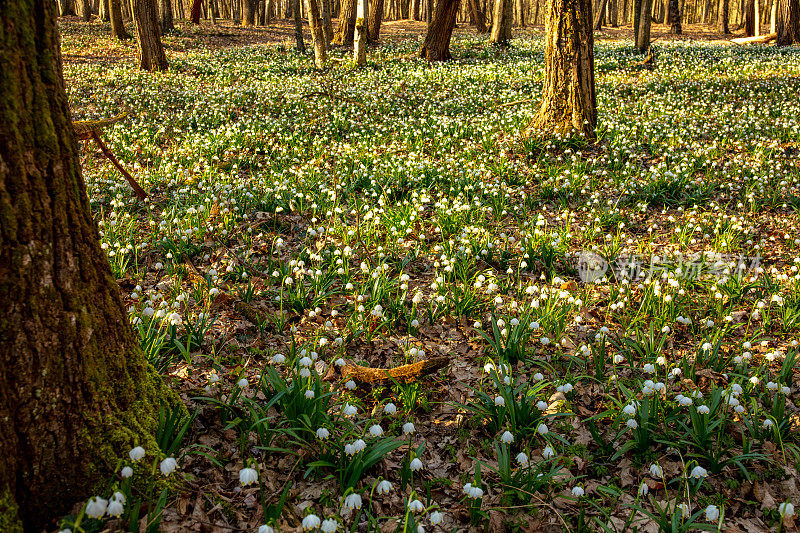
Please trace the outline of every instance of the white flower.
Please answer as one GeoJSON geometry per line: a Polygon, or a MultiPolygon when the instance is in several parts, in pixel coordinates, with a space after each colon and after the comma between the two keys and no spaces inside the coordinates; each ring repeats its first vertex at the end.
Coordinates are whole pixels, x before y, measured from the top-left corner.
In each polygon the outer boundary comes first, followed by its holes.
{"type": "Polygon", "coordinates": [[[702,479],[706,478],[708,474],[706,469],[698,465],[691,470],[690,477],[694,479],[702,479]]]}
{"type": "Polygon", "coordinates": [[[548,405],[545,401],[541,400],[539,400],[536,405],[537,409],[538,409],[541,411],[546,411],[548,407],[548,405]]]}
{"type": "Polygon", "coordinates": [[[580,497],[584,496],[585,492],[583,488],[579,486],[575,486],[572,490],[572,495],[576,497],[580,497]]]}
{"type": "Polygon", "coordinates": [[[638,422],[634,419],[629,419],[626,423],[626,424],[630,429],[634,429],[638,428],[638,422]]]}
{"type": "Polygon", "coordinates": [[[246,388],[248,385],[248,380],[245,378],[241,378],[237,383],[237,385],[241,388],[246,388]]]}
{"type": "Polygon", "coordinates": [[[523,466],[527,465],[529,461],[528,456],[523,452],[519,452],[521,453],[517,454],[516,459],[519,464],[523,466]]]}
{"type": "Polygon", "coordinates": [[[349,403],[345,403],[343,409],[345,416],[352,416],[356,414],[357,412],[357,408],[349,403]]]}
{"type": "Polygon", "coordinates": [[[540,423],[537,427],[537,432],[542,435],[544,435],[548,433],[549,432],[548,428],[545,423],[540,423]]]}
{"type": "Polygon", "coordinates": [[[718,507],[714,505],[709,505],[705,510],[705,515],[707,520],[712,522],[718,520],[720,513],[718,507]]]}
{"type": "Polygon", "coordinates": [[[420,512],[424,511],[425,507],[420,501],[415,499],[408,504],[408,509],[413,512],[420,512]]]}
{"type": "Polygon", "coordinates": [[[335,532],[338,528],[338,522],[334,519],[327,519],[322,522],[320,530],[326,533],[331,533],[335,532]]]}
{"type": "Polygon", "coordinates": [[[90,499],[86,505],[85,514],[90,518],[100,518],[104,516],[106,512],[108,504],[108,501],[100,497],[97,496],[90,499]]]}
{"type": "Polygon", "coordinates": [[[126,502],[126,498],[124,494],[118,491],[117,491],[111,496],[111,501],[117,501],[123,504],[126,502]]]}
{"type": "Polygon", "coordinates": [[[645,373],[651,373],[649,374],[655,373],[655,367],[653,364],[649,363],[648,363],[644,365],[643,369],[645,373]]]}
{"type": "Polygon", "coordinates": [[[164,476],[169,476],[177,467],[177,462],[173,457],[169,457],[160,462],[160,470],[164,476]]]}
{"type": "Polygon", "coordinates": [[[311,358],[307,356],[303,356],[299,361],[299,365],[303,367],[309,367],[312,363],[313,362],[311,358]]]}
{"type": "Polygon", "coordinates": [[[345,387],[349,390],[353,390],[357,388],[357,386],[354,380],[349,380],[345,383],[345,387]]]}
{"type": "Polygon", "coordinates": [[[362,499],[360,494],[355,493],[351,493],[344,499],[343,508],[352,509],[360,509],[362,506],[362,499]]]}
{"type": "Polygon", "coordinates": [[[628,415],[632,416],[636,414],[636,407],[634,404],[630,403],[623,408],[623,412],[628,415]]]}
{"type": "Polygon", "coordinates": [[[502,434],[501,439],[501,441],[508,444],[513,442],[514,441],[514,437],[512,433],[508,431],[506,431],[502,434]]]}
{"type": "Polygon", "coordinates": [[[310,389],[307,389],[304,394],[304,396],[308,399],[313,399],[315,396],[315,394],[314,390],[310,389]]]}
{"type": "Polygon", "coordinates": [[[697,408],[698,413],[703,414],[708,414],[710,411],[709,407],[705,405],[702,405],[697,408]]]}
{"type": "Polygon", "coordinates": [[[440,511],[435,511],[430,514],[430,521],[432,525],[436,525],[440,524],[443,520],[443,515],[440,511]]]}
{"type": "Polygon", "coordinates": [[[649,470],[651,474],[654,478],[662,478],[663,476],[663,469],[657,464],[655,463],[651,465],[649,470]]]}
{"type": "Polygon", "coordinates": [[[142,459],[145,455],[145,450],[142,446],[137,446],[129,451],[129,456],[132,461],[137,462],[142,459]]]}
{"type": "Polygon", "coordinates": [[[680,509],[681,513],[681,517],[686,517],[690,516],[691,512],[691,511],[689,507],[686,503],[682,503],[677,505],[677,509],[680,509]]]}
{"type": "Polygon", "coordinates": [[[420,459],[416,458],[411,461],[410,465],[410,469],[413,471],[417,471],[423,468],[423,464],[420,459]]]}
{"type": "Polygon", "coordinates": [[[533,375],[533,380],[537,382],[543,380],[544,378],[543,374],[542,374],[538,372],[533,375]]]}
{"type": "Polygon", "coordinates": [[[542,455],[544,459],[550,459],[555,455],[553,450],[550,445],[546,446],[542,452],[542,455]]]}
{"type": "Polygon", "coordinates": [[[120,501],[113,498],[108,504],[107,509],[108,516],[117,517],[121,516],[124,511],[124,501],[120,501]]]}
{"type": "Polygon", "coordinates": [[[275,364],[281,364],[285,362],[285,356],[282,354],[275,354],[271,359],[272,363],[275,364]]]}
{"type": "Polygon", "coordinates": [[[415,427],[413,423],[409,422],[408,422],[404,424],[402,429],[404,434],[409,435],[407,434],[411,434],[415,432],[415,427]]]}
{"type": "Polygon", "coordinates": [[[370,435],[374,437],[378,437],[382,435],[383,431],[380,425],[377,424],[370,426],[369,431],[370,435]]]}
{"type": "Polygon", "coordinates": [[[381,480],[378,484],[376,489],[379,495],[386,494],[387,494],[391,491],[393,487],[391,483],[387,480],[381,480]]]}
{"type": "Polygon", "coordinates": [[[788,516],[790,517],[795,515],[794,509],[794,505],[788,502],[784,502],[778,506],[778,510],[781,517],[788,516]]]}
{"type": "Polygon", "coordinates": [[[550,339],[547,337],[541,337],[540,342],[543,345],[547,345],[550,343],[550,339]]]}
{"type": "Polygon", "coordinates": [[[251,468],[244,468],[239,471],[239,478],[241,486],[247,486],[252,484],[258,481],[258,473],[255,469],[251,468]]]}
{"type": "Polygon", "coordinates": [[[649,486],[644,482],[642,482],[639,487],[638,492],[639,496],[646,496],[649,490],[649,486]]]}
{"type": "Polygon", "coordinates": [[[128,478],[132,476],[133,474],[133,470],[130,466],[126,466],[124,467],[123,467],[120,474],[122,478],[128,478]]]}
{"type": "Polygon", "coordinates": [[[258,533],[274,533],[274,529],[271,526],[267,525],[261,525],[258,530],[258,533]]]}
{"type": "Polygon", "coordinates": [[[327,428],[321,427],[316,430],[316,434],[317,438],[323,440],[327,439],[330,435],[330,433],[327,428]]]}
{"type": "Polygon", "coordinates": [[[505,405],[505,401],[503,397],[501,396],[497,396],[494,401],[496,406],[501,406],[501,407],[505,405]]]}
{"type": "Polygon", "coordinates": [[[469,497],[474,499],[478,499],[482,498],[483,494],[482,488],[478,487],[474,487],[471,483],[467,483],[464,487],[464,491],[469,497]]]}
{"type": "Polygon", "coordinates": [[[319,518],[314,514],[310,514],[303,518],[302,522],[302,526],[304,530],[311,530],[315,529],[319,527],[321,522],[319,518]]]}
{"type": "Polygon", "coordinates": [[[385,405],[383,410],[385,414],[392,415],[396,413],[397,412],[397,408],[394,403],[389,403],[385,405]]]}

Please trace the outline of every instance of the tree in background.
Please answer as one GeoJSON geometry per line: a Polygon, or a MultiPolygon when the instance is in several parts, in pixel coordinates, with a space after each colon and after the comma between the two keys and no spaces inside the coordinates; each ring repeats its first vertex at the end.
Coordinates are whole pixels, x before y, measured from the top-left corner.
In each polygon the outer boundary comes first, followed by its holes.
{"type": "Polygon", "coordinates": [[[567,134],[576,130],[592,140],[595,136],[595,128],[597,120],[594,69],[592,21],[592,0],[547,0],[545,16],[545,68],[542,99],[540,110],[529,128],[559,134],[567,134]]]}
{"type": "MultiPolygon", "coordinates": [[[[420,57],[432,61],[450,60],[451,56],[449,46],[455,24],[459,6],[461,0],[439,0],[436,3],[434,12],[428,25],[427,32],[422,46],[420,52],[420,57]]],[[[432,3],[428,1],[428,6],[432,3]]]]}
{"type": "Polygon", "coordinates": [[[169,67],[161,40],[161,33],[158,18],[158,11],[155,0],[133,0],[133,15],[135,23],[139,57],[140,69],[150,71],[162,71],[169,67]]]}
{"type": "Polygon", "coordinates": [[[495,0],[493,16],[493,21],[490,39],[490,42],[500,46],[507,46],[512,36],[513,8],[513,0],[495,0]]]}
{"type": "Polygon", "coordinates": [[[0,135],[0,294],[6,306],[0,325],[0,415],[0,530],[5,532],[53,530],[53,520],[93,493],[94,489],[111,474],[118,458],[137,443],[156,451],[154,436],[160,402],[176,402],[176,397],[152,371],[139,347],[100,242],[83,182],[62,74],[59,41],[55,21],[55,3],[49,0],[17,0],[4,3],[0,15],[0,135]]]}
{"type": "MultiPolygon", "coordinates": [[[[670,26],[670,33],[678,35],[682,34],[682,28],[681,19],[682,17],[679,0],[669,0],[667,18],[667,22],[670,26]]],[[[727,6],[728,0],[721,0],[727,6]]]]}
{"type": "Polygon", "coordinates": [[[173,13],[171,0],[159,0],[160,26],[162,35],[170,32],[174,30],[173,13]]]}
{"type": "Polygon", "coordinates": [[[776,26],[777,40],[776,44],[779,46],[786,46],[800,42],[800,2],[797,0],[776,0],[778,4],[776,15],[776,26]]]}

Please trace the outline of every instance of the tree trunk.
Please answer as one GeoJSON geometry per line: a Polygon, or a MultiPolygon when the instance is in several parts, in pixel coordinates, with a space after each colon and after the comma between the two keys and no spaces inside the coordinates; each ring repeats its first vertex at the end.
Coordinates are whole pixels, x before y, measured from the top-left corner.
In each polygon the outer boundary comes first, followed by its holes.
{"type": "Polygon", "coordinates": [[[513,5],[512,0],[495,0],[492,29],[489,41],[499,46],[507,46],[511,38],[511,29],[513,18],[513,5]]]}
{"type": "Polygon", "coordinates": [[[334,43],[342,45],[348,46],[353,44],[356,15],[356,0],[342,0],[342,6],[337,29],[334,39],[334,43]]]}
{"type": "Polygon", "coordinates": [[[110,8],[111,30],[111,35],[119,40],[126,40],[132,38],[125,29],[123,22],[121,4],[121,0],[109,0],[110,8]]]}
{"type": "Polygon", "coordinates": [[[593,26],[594,30],[602,30],[602,24],[604,16],[605,8],[606,8],[607,0],[599,0],[597,12],[595,14],[594,22],[593,26]]]}
{"type": "Polygon", "coordinates": [[[109,0],[101,0],[99,4],[99,17],[102,21],[106,22],[110,22],[110,11],[109,0]]]}
{"type": "Polygon", "coordinates": [[[517,5],[518,19],[518,23],[519,27],[526,27],[525,8],[525,0],[516,0],[517,5]]]}
{"type": "Polygon", "coordinates": [[[760,8],[760,4],[759,0],[753,0],[754,4],[753,8],[754,18],[753,26],[754,30],[754,36],[758,36],[761,34],[760,29],[761,23],[760,8]]]}
{"type": "Polygon", "coordinates": [[[76,16],[75,7],[73,0],[62,0],[60,4],[61,8],[61,16],[76,16]]]}
{"type": "Polygon", "coordinates": [[[323,33],[326,46],[326,50],[330,45],[333,38],[333,32],[331,16],[331,0],[321,0],[322,6],[322,11],[323,33]]]}
{"type": "Polygon", "coordinates": [[[315,65],[318,70],[324,68],[327,58],[327,47],[324,36],[323,26],[319,11],[319,7],[316,0],[306,0],[306,10],[308,15],[314,49],[315,59],[315,65]]]}
{"type": "Polygon", "coordinates": [[[160,23],[162,35],[170,32],[174,30],[173,15],[171,0],[160,0],[160,23]]]}
{"type": "Polygon", "coordinates": [[[139,46],[139,64],[141,70],[154,71],[161,71],[168,69],[168,64],[161,40],[160,26],[158,22],[158,11],[155,0],[134,0],[133,5],[137,42],[139,46]]]}
{"type": "Polygon", "coordinates": [[[475,25],[476,29],[479,34],[484,34],[488,32],[486,24],[485,16],[481,10],[479,5],[478,0],[468,0],[468,4],[471,23],[475,25]]]}
{"type": "Polygon", "coordinates": [[[730,34],[729,23],[729,0],[720,0],[719,14],[718,21],[718,30],[720,34],[726,35],[730,34]]]}
{"type": "Polygon", "coordinates": [[[354,28],[354,56],[357,67],[363,67],[366,63],[366,48],[368,37],[368,19],[370,15],[368,0],[357,0],[357,9],[356,20],[354,28]]]}
{"type": "MultiPolygon", "coordinates": [[[[670,25],[670,33],[678,35],[682,34],[682,23],[681,25],[682,14],[680,8],[679,0],[669,0],[669,11],[668,22],[670,25]]],[[[728,0],[723,0],[727,4],[728,0]]]]}
{"type": "Polygon", "coordinates": [[[650,42],[652,14],[652,0],[636,0],[639,5],[639,12],[635,15],[638,22],[635,37],[636,48],[642,53],[646,52],[650,46],[650,42]]]}
{"type": "Polygon", "coordinates": [[[420,5],[422,0],[411,0],[413,1],[412,12],[412,16],[413,20],[418,21],[420,20],[420,5]]]}
{"type": "Polygon", "coordinates": [[[290,0],[292,3],[292,8],[294,20],[295,30],[296,48],[298,52],[305,53],[305,47],[303,37],[302,19],[300,9],[300,0],[290,0]]]}
{"type": "Polygon", "coordinates": [[[777,39],[776,44],[779,46],[787,46],[796,43],[800,43],[800,2],[797,0],[779,0],[776,17],[776,25],[777,39]]]}
{"type": "Polygon", "coordinates": [[[610,0],[610,24],[612,28],[618,27],[618,0],[610,0]]]}
{"type": "Polygon", "coordinates": [[[632,21],[633,23],[633,33],[634,47],[637,41],[637,37],[639,30],[639,25],[640,21],[639,14],[641,10],[641,5],[643,0],[634,0],[633,7],[632,21]]]}
{"type": "Polygon", "coordinates": [[[533,129],[558,134],[568,134],[577,130],[590,139],[594,139],[597,119],[594,70],[592,19],[592,0],[547,0],[545,18],[545,68],[541,108],[531,125],[533,129]]]}
{"type": "Polygon", "coordinates": [[[242,9],[243,13],[242,18],[242,26],[247,27],[251,27],[255,25],[256,20],[256,16],[258,5],[258,0],[242,0],[242,9]]]}
{"type": "Polygon", "coordinates": [[[199,25],[202,12],[202,0],[193,0],[190,17],[193,24],[199,25]]]}
{"type": "Polygon", "coordinates": [[[380,31],[384,9],[384,0],[374,0],[374,5],[370,5],[368,12],[368,37],[370,41],[375,42],[379,40],[380,31]]]}
{"type": "Polygon", "coordinates": [[[453,29],[454,29],[460,0],[440,0],[436,2],[435,11],[429,24],[423,44],[420,51],[420,57],[432,61],[439,61],[451,59],[449,47],[453,29]]]}
{"type": "Polygon", "coordinates": [[[6,304],[0,326],[0,421],[0,526],[4,532],[56,530],[55,520],[109,479],[120,456],[138,442],[152,454],[157,448],[154,438],[160,401],[176,402],[176,398],[151,371],[134,336],[115,281],[101,246],[81,173],[62,72],[54,1],[48,0],[6,2],[0,12],[0,64],[4,65],[0,81],[0,155],[0,297],[6,304]]]}
{"type": "Polygon", "coordinates": [[[90,22],[92,13],[91,6],[89,0],[79,0],[77,3],[80,17],[83,22],[90,22]]]}

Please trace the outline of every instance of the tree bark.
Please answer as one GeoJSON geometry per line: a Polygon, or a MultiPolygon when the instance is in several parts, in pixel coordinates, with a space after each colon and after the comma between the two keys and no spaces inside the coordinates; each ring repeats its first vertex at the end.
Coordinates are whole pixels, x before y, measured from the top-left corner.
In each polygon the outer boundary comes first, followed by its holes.
{"type": "Polygon", "coordinates": [[[326,47],[327,48],[329,47],[332,41],[333,37],[333,32],[331,16],[331,0],[321,0],[322,6],[322,13],[323,31],[326,47]]]}
{"type": "Polygon", "coordinates": [[[525,6],[525,0],[516,0],[517,5],[518,23],[519,27],[526,27],[525,6]]]}
{"type": "Polygon", "coordinates": [[[606,8],[607,0],[598,0],[598,7],[597,11],[594,16],[594,20],[593,29],[596,30],[601,30],[603,21],[605,8],[606,8]]]}
{"type": "Polygon", "coordinates": [[[726,35],[730,34],[729,23],[729,0],[720,0],[720,4],[718,22],[718,30],[720,34],[726,35]]]}
{"type": "Polygon", "coordinates": [[[256,20],[256,16],[258,5],[258,0],[242,0],[242,7],[243,11],[242,22],[242,26],[247,27],[251,27],[255,25],[256,20]]]}
{"type": "Polygon", "coordinates": [[[158,22],[158,11],[155,0],[133,0],[134,17],[137,39],[139,47],[139,65],[141,70],[154,71],[162,71],[169,67],[161,40],[160,26],[158,22]]]}
{"type": "Polygon", "coordinates": [[[475,25],[476,29],[479,34],[484,34],[488,32],[488,29],[486,25],[486,18],[480,8],[478,0],[468,0],[469,13],[471,24],[475,25]]]}
{"type": "Polygon", "coordinates": [[[513,19],[513,5],[512,0],[495,0],[492,28],[491,35],[489,41],[499,46],[507,46],[512,36],[511,28],[513,19]]]}
{"type": "Polygon", "coordinates": [[[305,53],[305,46],[303,36],[302,19],[300,9],[300,0],[291,0],[293,13],[295,30],[296,48],[298,52],[305,53]]]}
{"type": "Polygon", "coordinates": [[[541,107],[530,127],[534,129],[559,134],[567,134],[576,131],[591,139],[595,138],[595,130],[597,119],[594,70],[592,19],[592,0],[547,0],[545,18],[545,69],[541,107]]]}
{"type": "Polygon", "coordinates": [[[800,42],[800,2],[797,0],[778,0],[779,2],[777,10],[776,19],[777,46],[786,46],[800,42]]]}
{"type": "Polygon", "coordinates": [[[377,42],[379,39],[380,32],[384,9],[384,0],[374,0],[374,4],[369,6],[368,13],[368,39],[372,42],[377,42]]]}
{"type": "Polygon", "coordinates": [[[318,70],[324,68],[327,58],[327,45],[324,36],[323,25],[319,11],[319,7],[316,0],[306,0],[306,10],[308,15],[315,55],[315,65],[318,70]]]}
{"type": "Polygon", "coordinates": [[[193,0],[190,17],[193,24],[199,25],[202,12],[202,0],[193,0]]]}
{"type": "Polygon", "coordinates": [[[612,28],[618,27],[618,0],[610,0],[610,24],[612,28]]]}
{"type": "Polygon", "coordinates": [[[639,11],[635,14],[638,21],[635,39],[636,48],[642,53],[646,52],[649,48],[650,44],[652,13],[652,0],[637,0],[639,7],[639,11]]]}
{"type": "Polygon", "coordinates": [[[353,45],[355,23],[356,19],[356,0],[342,0],[342,6],[337,29],[334,39],[334,43],[347,46],[353,45]]]}
{"type": "Polygon", "coordinates": [[[160,401],[177,401],[148,365],[131,328],[116,283],[100,245],[97,225],[93,220],[79,162],[62,74],[55,6],[51,0],[7,1],[0,13],[0,60],[0,155],[0,296],[6,305],[0,325],[0,409],[0,528],[5,532],[56,530],[55,519],[66,513],[76,503],[92,495],[95,488],[110,477],[120,456],[138,442],[153,454],[157,448],[154,438],[160,401]]]}
{"type": "Polygon", "coordinates": [[[160,13],[160,24],[162,35],[170,32],[174,30],[173,13],[171,0],[159,0],[160,7],[159,11],[160,13]]]}
{"type": "Polygon", "coordinates": [[[451,55],[449,50],[449,46],[456,20],[460,0],[439,0],[436,4],[434,13],[428,26],[427,32],[422,46],[420,52],[420,57],[432,61],[439,61],[451,59],[451,55]]]}
{"type": "Polygon", "coordinates": [[[121,6],[121,0],[109,0],[110,8],[111,30],[111,35],[119,40],[126,40],[131,38],[130,34],[128,34],[124,26],[123,22],[121,6]]]}
{"type": "Polygon", "coordinates": [[[366,48],[368,37],[368,30],[369,6],[368,0],[357,0],[357,6],[356,21],[354,29],[354,56],[357,67],[363,67],[366,63],[366,48]]]}
{"type": "Polygon", "coordinates": [[[77,3],[79,9],[79,15],[84,22],[90,22],[92,13],[91,6],[89,0],[79,0],[77,3]]]}
{"type": "MultiPolygon", "coordinates": [[[[682,34],[682,23],[681,25],[682,14],[680,8],[679,0],[669,0],[669,9],[668,22],[670,25],[670,33],[678,35],[682,34]]],[[[727,5],[728,0],[722,0],[727,5]]]]}

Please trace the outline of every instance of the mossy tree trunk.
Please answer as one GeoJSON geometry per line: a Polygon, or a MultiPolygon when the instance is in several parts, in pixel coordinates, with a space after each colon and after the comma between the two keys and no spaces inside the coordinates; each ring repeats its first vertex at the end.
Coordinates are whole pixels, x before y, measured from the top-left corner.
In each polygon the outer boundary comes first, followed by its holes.
{"type": "Polygon", "coordinates": [[[451,55],[449,50],[449,46],[453,30],[455,26],[460,0],[438,0],[435,5],[435,9],[428,26],[426,35],[420,51],[420,57],[432,61],[441,61],[451,59],[451,55]]]}
{"type": "Polygon", "coordinates": [[[594,70],[592,22],[592,0],[547,0],[545,18],[545,68],[542,100],[540,109],[530,128],[548,133],[567,134],[578,131],[590,139],[594,138],[597,119],[594,70]]]}
{"type": "Polygon", "coordinates": [[[92,217],[78,157],[63,80],[54,4],[51,0],[15,0],[0,11],[0,97],[0,297],[6,306],[0,325],[0,478],[0,530],[4,532],[54,530],[54,520],[106,483],[117,459],[138,442],[155,453],[154,435],[159,404],[176,398],[153,372],[141,352],[125,312],[119,290],[100,245],[97,225],[92,217]]]}
{"type": "Polygon", "coordinates": [[[499,46],[507,46],[512,36],[513,8],[513,0],[495,0],[493,15],[492,28],[489,42],[493,43],[499,46]]]}
{"type": "Polygon", "coordinates": [[[158,9],[155,0],[133,0],[133,15],[135,24],[138,47],[140,69],[150,71],[162,71],[169,67],[161,40],[161,32],[158,17],[158,9]]]}
{"type": "Polygon", "coordinates": [[[788,46],[796,43],[800,43],[800,2],[797,0],[776,0],[779,2],[777,7],[776,20],[777,46],[788,46]]]}

